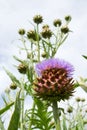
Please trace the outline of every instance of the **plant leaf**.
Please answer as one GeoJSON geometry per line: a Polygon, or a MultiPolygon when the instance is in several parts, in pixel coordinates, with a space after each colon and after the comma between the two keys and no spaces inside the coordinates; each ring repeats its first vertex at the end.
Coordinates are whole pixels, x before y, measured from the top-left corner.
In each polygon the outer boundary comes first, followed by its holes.
{"type": "Polygon", "coordinates": [[[14,59],[22,63],[23,61],[16,56],[13,56],[14,59]]]}
{"type": "Polygon", "coordinates": [[[20,85],[20,83],[18,79],[10,72],[6,69],[4,68],[5,71],[12,81],[12,82],[18,84],[16,85],[20,85]]]}
{"type": "Polygon", "coordinates": [[[86,60],[87,58],[87,56],[83,55],[82,55],[86,60]]]}
{"type": "Polygon", "coordinates": [[[10,121],[8,128],[8,130],[18,130],[18,128],[20,117],[21,109],[21,105],[20,94],[20,90],[19,93],[17,95],[15,103],[15,108],[10,121]]]}
{"type": "Polygon", "coordinates": [[[13,102],[9,104],[4,107],[5,108],[0,109],[0,115],[4,113],[5,112],[10,109],[10,107],[15,103],[13,102]]]}

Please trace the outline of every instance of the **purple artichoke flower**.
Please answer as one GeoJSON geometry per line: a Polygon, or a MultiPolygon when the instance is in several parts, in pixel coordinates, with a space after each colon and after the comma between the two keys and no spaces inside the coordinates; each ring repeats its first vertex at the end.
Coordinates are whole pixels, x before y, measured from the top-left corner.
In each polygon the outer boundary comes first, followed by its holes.
{"type": "Polygon", "coordinates": [[[57,59],[48,59],[46,60],[41,62],[36,65],[36,72],[38,75],[37,80],[38,81],[34,83],[35,87],[35,89],[34,87],[37,97],[44,99],[42,100],[47,100],[54,101],[54,100],[58,101],[62,100],[69,99],[70,96],[72,96],[72,94],[74,91],[74,81],[72,77],[73,72],[74,70],[73,66],[69,63],[63,60],[57,59]]]}

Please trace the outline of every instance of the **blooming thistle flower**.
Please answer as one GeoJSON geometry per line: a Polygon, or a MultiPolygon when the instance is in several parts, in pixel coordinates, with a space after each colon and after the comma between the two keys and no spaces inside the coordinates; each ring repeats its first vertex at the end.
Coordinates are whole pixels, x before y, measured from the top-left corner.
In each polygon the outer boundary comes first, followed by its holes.
{"type": "Polygon", "coordinates": [[[69,99],[70,96],[72,96],[72,94],[74,91],[74,81],[72,77],[72,73],[74,70],[73,66],[67,62],[63,60],[55,59],[48,59],[44,61],[41,61],[43,62],[37,64],[36,67],[36,71],[38,75],[37,80],[38,81],[34,83],[35,87],[35,89],[34,87],[37,97],[44,99],[42,100],[58,101],[62,100],[69,99]]]}

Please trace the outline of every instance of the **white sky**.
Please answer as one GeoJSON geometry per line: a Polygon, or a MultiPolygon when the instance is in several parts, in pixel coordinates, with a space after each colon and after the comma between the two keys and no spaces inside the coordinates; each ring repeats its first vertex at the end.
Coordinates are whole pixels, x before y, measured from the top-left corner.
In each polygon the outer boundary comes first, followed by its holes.
{"type": "Polygon", "coordinates": [[[87,61],[80,55],[87,55],[87,36],[86,38],[87,30],[87,1],[85,0],[60,0],[0,0],[0,93],[2,93],[5,88],[8,87],[10,80],[3,70],[3,66],[7,67],[8,68],[13,72],[15,73],[13,67],[12,68],[13,64],[12,55],[14,55],[17,53],[17,49],[18,39],[19,38],[18,33],[17,34],[19,28],[24,28],[28,30],[28,27],[30,30],[30,25],[28,21],[28,20],[32,21],[32,17],[37,14],[41,14],[44,18],[44,22],[49,24],[52,25],[52,21],[56,18],[58,18],[63,19],[66,15],[70,15],[72,16],[72,20],[70,24],[70,27],[73,32],[74,33],[71,33],[66,42],[60,49],[56,56],[71,62],[75,67],[75,77],[77,78],[80,76],[86,77],[87,75],[87,61]]]}
{"type": "MultiPolygon", "coordinates": [[[[28,20],[32,21],[32,17],[37,14],[41,14],[44,18],[44,22],[48,24],[52,25],[52,21],[57,18],[63,19],[66,15],[70,15],[72,16],[72,20],[70,24],[70,28],[74,32],[70,34],[65,44],[61,46],[60,50],[59,51],[56,56],[66,60],[72,63],[75,67],[75,77],[77,78],[80,76],[87,77],[87,61],[80,55],[87,55],[87,8],[87,1],[85,0],[0,0],[0,95],[2,94],[5,89],[5,88],[9,86],[10,80],[6,74],[3,69],[3,65],[4,66],[10,70],[11,70],[11,72],[15,73],[15,71],[13,67],[14,61],[12,58],[12,55],[18,54],[17,49],[19,35],[17,33],[19,28],[21,28],[30,29],[30,25],[28,21],[28,20]]],[[[86,93],[82,90],[83,89],[78,88],[75,94],[77,96],[83,96],[87,97],[86,93]]],[[[25,106],[26,107],[30,107],[32,101],[30,100],[28,100],[25,106]],[[29,105],[28,103],[29,101],[29,105]]],[[[2,101],[0,98],[0,106],[2,106],[2,101]]]]}

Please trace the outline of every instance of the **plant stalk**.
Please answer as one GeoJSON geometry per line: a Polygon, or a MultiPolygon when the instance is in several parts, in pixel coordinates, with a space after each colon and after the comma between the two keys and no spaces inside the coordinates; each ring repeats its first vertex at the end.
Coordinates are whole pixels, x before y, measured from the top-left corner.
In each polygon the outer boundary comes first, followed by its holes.
{"type": "Polygon", "coordinates": [[[39,38],[39,28],[37,23],[37,42],[38,54],[38,63],[40,60],[40,51],[39,38]]]}
{"type": "Polygon", "coordinates": [[[53,110],[53,114],[55,123],[55,126],[56,130],[61,130],[60,122],[58,109],[57,101],[53,101],[53,107],[52,105],[53,110]]]}
{"type": "Polygon", "coordinates": [[[21,130],[24,130],[24,88],[21,93],[21,130]]]}

